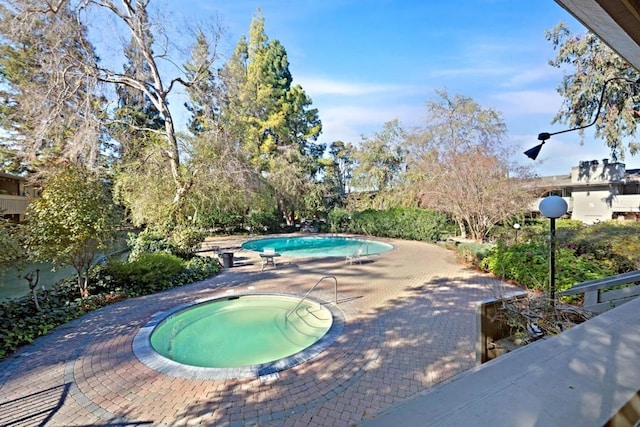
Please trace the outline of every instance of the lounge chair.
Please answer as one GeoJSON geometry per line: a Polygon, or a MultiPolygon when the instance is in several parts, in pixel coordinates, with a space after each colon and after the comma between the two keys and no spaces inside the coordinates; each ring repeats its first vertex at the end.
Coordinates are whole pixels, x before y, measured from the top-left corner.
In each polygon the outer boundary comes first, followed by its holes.
{"type": "Polygon", "coordinates": [[[359,247],[355,250],[353,254],[349,255],[346,256],[345,262],[348,262],[350,266],[351,264],[352,266],[353,262],[361,263],[361,257],[363,249],[361,245],[360,247],[359,247]]]}
{"type": "Polygon", "coordinates": [[[261,260],[261,271],[263,271],[266,265],[270,264],[277,269],[276,258],[280,256],[280,254],[276,252],[274,248],[264,248],[262,253],[260,254],[261,260]]]}

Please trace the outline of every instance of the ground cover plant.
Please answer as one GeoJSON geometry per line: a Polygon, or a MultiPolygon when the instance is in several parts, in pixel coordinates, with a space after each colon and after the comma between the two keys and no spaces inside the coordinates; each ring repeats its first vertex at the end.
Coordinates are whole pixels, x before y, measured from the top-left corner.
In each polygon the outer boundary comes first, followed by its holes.
{"type": "Polygon", "coordinates": [[[474,258],[472,247],[462,248],[464,244],[457,246],[460,252],[466,254],[465,261],[469,261],[476,266],[505,280],[521,285],[527,296],[511,299],[502,299],[500,308],[494,320],[504,322],[512,334],[500,340],[503,344],[509,341],[522,345],[546,336],[557,334],[594,316],[581,307],[581,296],[562,296],[557,294],[582,282],[599,279],[609,276],[640,269],[639,238],[640,225],[634,222],[620,222],[610,221],[587,226],[579,222],[568,220],[559,220],[557,224],[556,277],[555,286],[557,299],[552,305],[549,296],[549,232],[547,219],[527,221],[517,242],[512,228],[497,232],[502,236],[512,236],[512,238],[500,239],[494,245],[485,245],[489,250],[474,258]]]}
{"type": "MultiPolygon", "coordinates": [[[[33,342],[37,337],[45,335],[54,328],[92,311],[125,299],[145,295],[196,282],[217,274],[220,270],[220,264],[216,258],[202,257],[190,255],[185,259],[164,251],[155,252],[139,252],[136,258],[127,261],[111,260],[104,265],[94,266],[89,272],[89,281],[88,296],[79,299],[76,278],[62,279],[50,290],[40,293],[37,307],[30,295],[19,299],[0,302],[0,358],[6,357],[22,346],[33,342]]],[[[158,242],[158,247],[173,246],[167,242],[158,242]]]]}
{"type": "MultiPolygon", "coordinates": [[[[556,261],[556,288],[559,292],[582,282],[640,269],[640,224],[633,222],[620,222],[610,221],[587,226],[576,221],[566,220],[558,220],[556,238],[557,242],[556,261]]],[[[527,223],[523,228],[518,242],[501,240],[484,256],[476,261],[480,268],[506,280],[510,280],[530,290],[548,290],[549,235],[548,220],[535,220],[527,223]]]]}

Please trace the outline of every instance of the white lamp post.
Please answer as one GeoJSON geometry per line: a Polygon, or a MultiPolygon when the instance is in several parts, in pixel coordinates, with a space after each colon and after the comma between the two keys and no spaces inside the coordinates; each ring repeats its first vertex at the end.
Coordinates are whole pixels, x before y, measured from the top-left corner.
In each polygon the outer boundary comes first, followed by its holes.
{"type": "Polygon", "coordinates": [[[521,227],[522,226],[518,223],[514,223],[513,226],[513,227],[515,231],[515,242],[517,245],[518,232],[521,227]]]}
{"type": "Polygon", "coordinates": [[[549,286],[550,300],[552,307],[555,303],[555,220],[563,215],[567,212],[568,206],[566,202],[562,197],[556,196],[549,196],[541,200],[539,205],[539,209],[542,215],[550,219],[550,245],[549,268],[549,286]]]}

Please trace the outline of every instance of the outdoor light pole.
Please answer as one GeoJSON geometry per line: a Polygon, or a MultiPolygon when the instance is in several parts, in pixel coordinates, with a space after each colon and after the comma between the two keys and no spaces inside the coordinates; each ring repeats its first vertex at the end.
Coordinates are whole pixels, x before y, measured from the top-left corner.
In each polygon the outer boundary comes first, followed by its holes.
{"type": "Polygon", "coordinates": [[[518,232],[521,227],[519,223],[516,223],[512,225],[515,230],[515,242],[517,245],[518,233],[518,232]]]}
{"type": "Polygon", "coordinates": [[[640,79],[636,80],[632,80],[625,77],[614,77],[605,81],[602,88],[597,108],[597,110],[593,119],[589,124],[572,128],[550,133],[548,132],[543,132],[538,135],[538,139],[541,143],[523,153],[532,160],[535,160],[539,154],[543,145],[551,138],[551,136],[588,128],[596,123],[601,111],[603,104],[607,85],[613,81],[623,81],[630,84],[635,92],[640,86],[640,79]]]}
{"type": "Polygon", "coordinates": [[[550,243],[549,266],[549,292],[550,302],[553,307],[555,304],[555,254],[556,250],[555,233],[555,220],[565,214],[568,208],[567,202],[561,197],[557,196],[549,196],[544,198],[543,198],[539,205],[539,209],[542,215],[550,219],[550,243]]]}

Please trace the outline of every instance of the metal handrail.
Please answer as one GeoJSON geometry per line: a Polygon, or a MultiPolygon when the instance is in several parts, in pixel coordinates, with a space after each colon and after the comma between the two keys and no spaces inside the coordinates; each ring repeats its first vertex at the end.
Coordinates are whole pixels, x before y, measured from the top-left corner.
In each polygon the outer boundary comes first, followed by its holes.
{"type": "Polygon", "coordinates": [[[640,294],[640,270],[634,271],[580,283],[567,290],[559,293],[559,295],[570,295],[584,293],[584,300],[582,306],[587,310],[599,313],[610,309],[632,298],[637,298],[640,294]],[[617,290],[610,289],[618,286],[629,285],[634,284],[636,286],[630,286],[617,290]]]}
{"type": "Polygon", "coordinates": [[[325,279],[332,278],[335,284],[335,303],[337,306],[338,300],[338,291],[337,289],[338,285],[337,278],[332,275],[327,275],[319,279],[314,285],[301,299],[296,306],[287,313],[285,317],[286,321],[290,315],[294,312],[317,286],[320,283],[325,279]]]}

